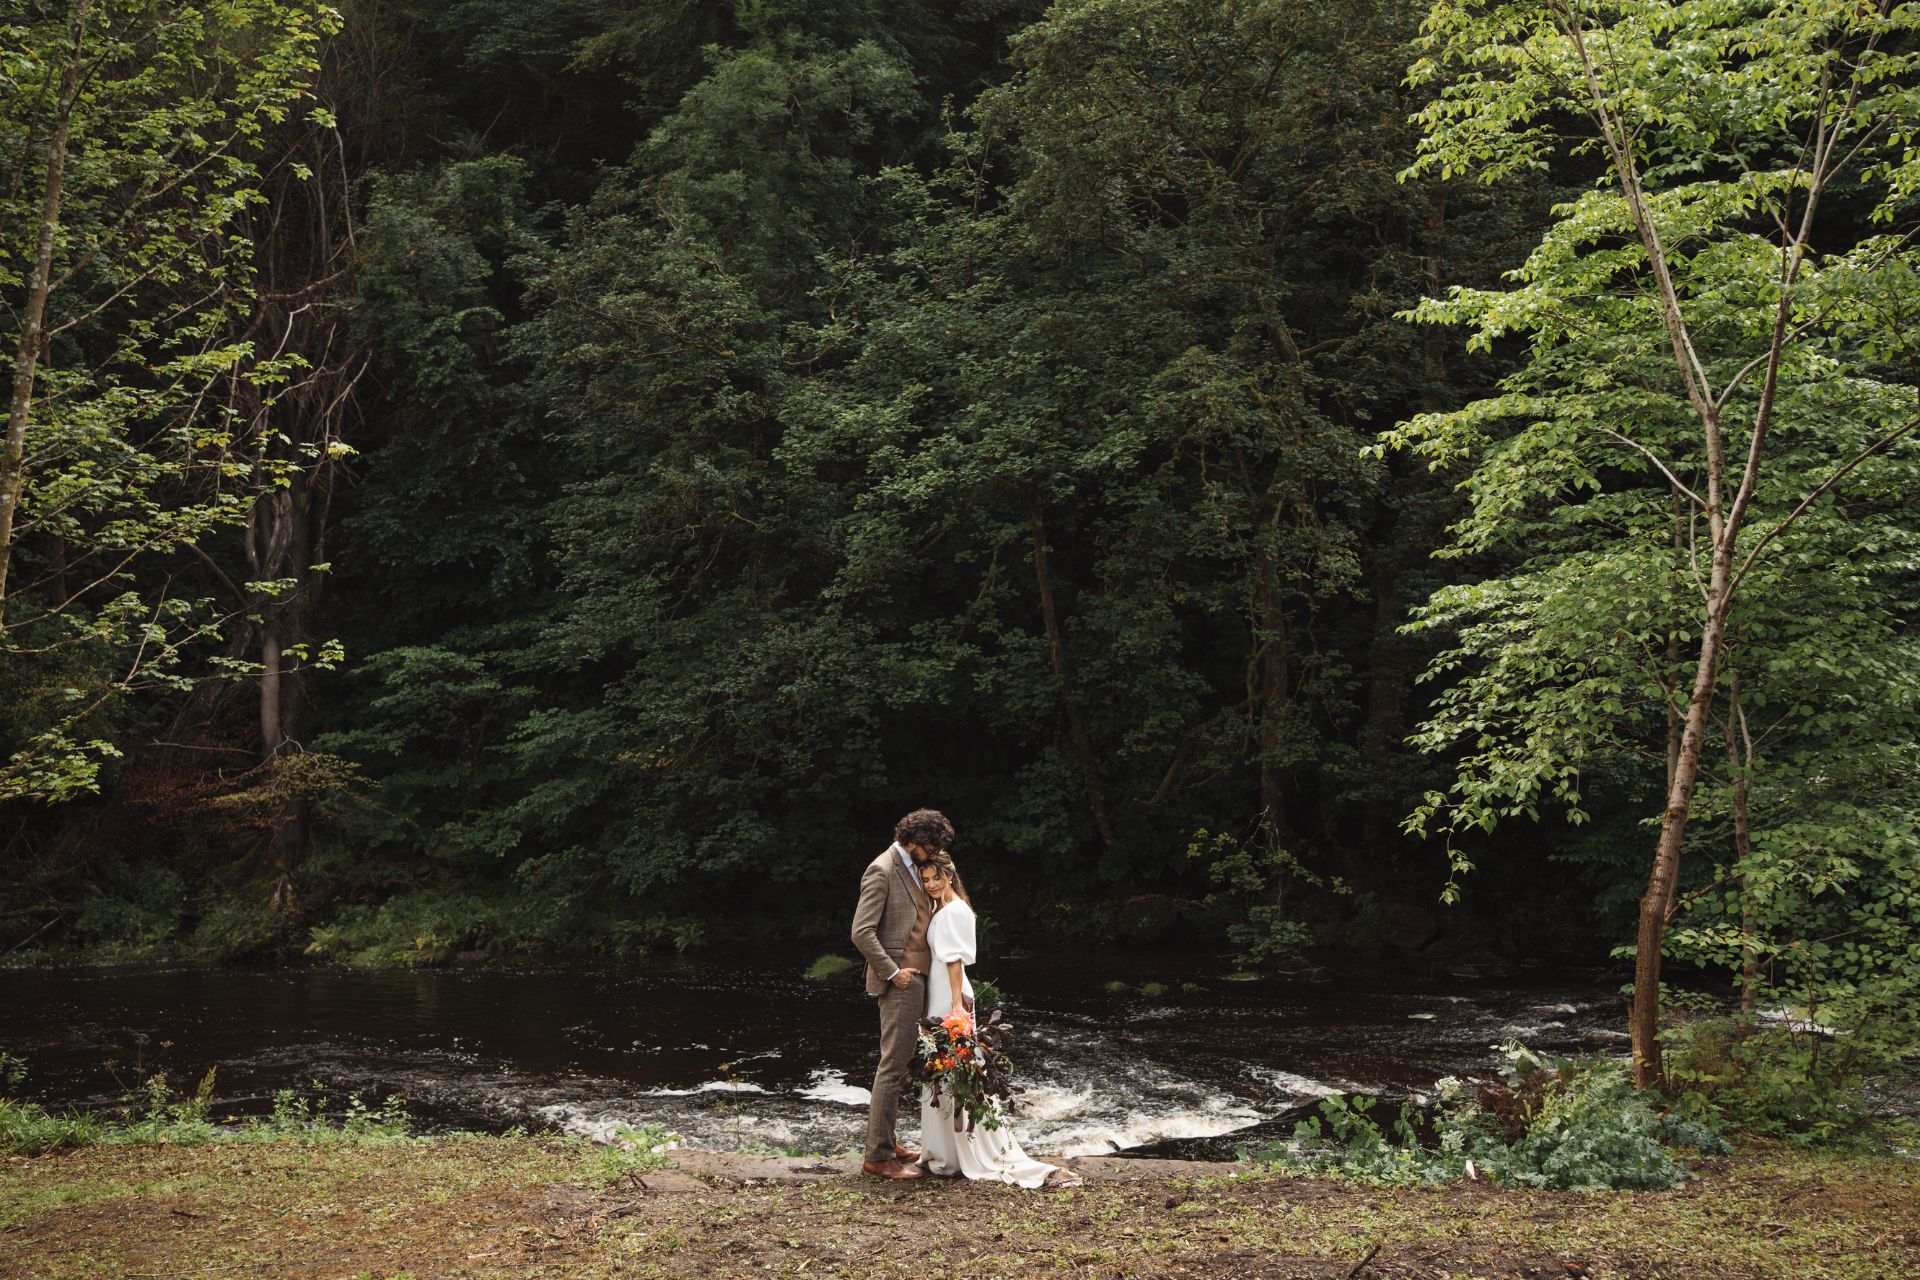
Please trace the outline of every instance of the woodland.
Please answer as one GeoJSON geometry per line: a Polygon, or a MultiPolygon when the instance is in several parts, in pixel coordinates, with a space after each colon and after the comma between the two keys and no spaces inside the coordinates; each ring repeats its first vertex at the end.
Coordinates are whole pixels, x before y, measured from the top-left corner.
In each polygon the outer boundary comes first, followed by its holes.
{"type": "Polygon", "coordinates": [[[1571,954],[1632,964],[1635,1072],[1659,1075],[1661,997],[1826,1019],[1894,1062],[1920,1041],[1920,754],[1915,412],[1920,411],[1920,15],[1911,4],[1763,0],[715,0],[3,0],[0,11],[0,345],[11,365],[0,515],[0,949],[10,956],[183,954],[435,965],[465,954],[626,954],[769,934],[842,943],[857,874],[909,808],[945,810],[974,896],[1004,936],[1220,941],[1257,969],[1327,946],[1461,957],[1571,954]]]}

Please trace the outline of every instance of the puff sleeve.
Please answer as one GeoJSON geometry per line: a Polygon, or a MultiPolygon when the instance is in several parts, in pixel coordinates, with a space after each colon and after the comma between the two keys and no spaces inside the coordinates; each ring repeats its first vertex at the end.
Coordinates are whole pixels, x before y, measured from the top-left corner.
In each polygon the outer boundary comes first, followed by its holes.
{"type": "Polygon", "coordinates": [[[976,960],[976,920],[974,912],[966,903],[956,900],[937,913],[929,929],[928,941],[934,962],[944,965],[956,960],[971,966],[976,960]]]}

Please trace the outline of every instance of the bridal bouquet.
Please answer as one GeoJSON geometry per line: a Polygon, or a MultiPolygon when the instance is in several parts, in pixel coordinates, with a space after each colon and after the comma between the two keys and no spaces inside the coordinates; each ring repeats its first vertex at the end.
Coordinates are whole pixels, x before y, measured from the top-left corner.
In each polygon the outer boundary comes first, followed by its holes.
{"type": "Polygon", "coordinates": [[[1000,1107],[1013,1110],[1012,1064],[1008,1055],[1011,1027],[1002,1021],[1002,1012],[996,1009],[984,1026],[976,1026],[971,1015],[958,1013],[922,1021],[918,1032],[917,1053],[909,1075],[932,1089],[931,1100],[937,1108],[945,1097],[951,1098],[954,1131],[972,1133],[977,1125],[991,1130],[1001,1127],[1000,1107]]]}

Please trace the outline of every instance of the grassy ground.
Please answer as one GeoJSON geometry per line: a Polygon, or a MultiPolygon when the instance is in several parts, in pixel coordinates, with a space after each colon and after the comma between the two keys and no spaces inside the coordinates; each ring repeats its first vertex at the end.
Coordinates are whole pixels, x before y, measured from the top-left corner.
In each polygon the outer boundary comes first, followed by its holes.
{"type": "Polygon", "coordinates": [[[578,1146],[536,1139],[462,1138],[332,1145],[291,1142],[104,1147],[0,1160],[0,1275],[12,1280],[196,1280],[203,1277],[310,1277],[320,1280],[541,1277],[846,1276],[1329,1278],[1441,1277],[1850,1278],[1881,1280],[1920,1274],[1920,1163],[1757,1150],[1697,1164],[1698,1177],[1678,1191],[1588,1194],[1504,1191],[1469,1183],[1432,1191],[1390,1191],[1331,1181],[1235,1174],[1230,1168],[1091,1162],[1084,1189],[1034,1192],[974,1183],[885,1184],[858,1176],[845,1161],[686,1159],[682,1171],[622,1176],[607,1186],[578,1146]]]}

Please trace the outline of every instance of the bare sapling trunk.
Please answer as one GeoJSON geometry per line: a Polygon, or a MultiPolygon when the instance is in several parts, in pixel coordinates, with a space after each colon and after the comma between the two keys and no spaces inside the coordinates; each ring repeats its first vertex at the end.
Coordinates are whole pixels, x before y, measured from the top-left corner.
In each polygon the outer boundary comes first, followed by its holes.
{"type": "MultiPolygon", "coordinates": [[[[302,638],[298,594],[291,600],[264,599],[257,602],[260,665],[258,709],[262,762],[269,767],[300,751],[298,736],[304,703],[298,672],[287,661],[287,645],[302,638]]],[[[290,488],[274,490],[257,500],[249,521],[247,547],[248,566],[258,580],[299,576],[295,567],[303,563],[306,543],[299,499],[302,484],[297,476],[290,488]]],[[[269,905],[277,911],[293,908],[298,875],[306,859],[309,826],[307,801],[295,788],[272,819],[269,851],[276,878],[269,905]]]]}
{"type": "Polygon", "coordinates": [[[60,222],[64,178],[71,127],[82,79],[82,58],[91,0],[72,0],[69,10],[70,50],[63,72],[48,144],[43,191],[32,265],[21,315],[21,331],[13,368],[4,447],[0,445],[0,626],[3,630],[16,515],[24,490],[27,428],[44,332],[46,309],[52,286],[52,261],[55,238],[60,222]]]}

